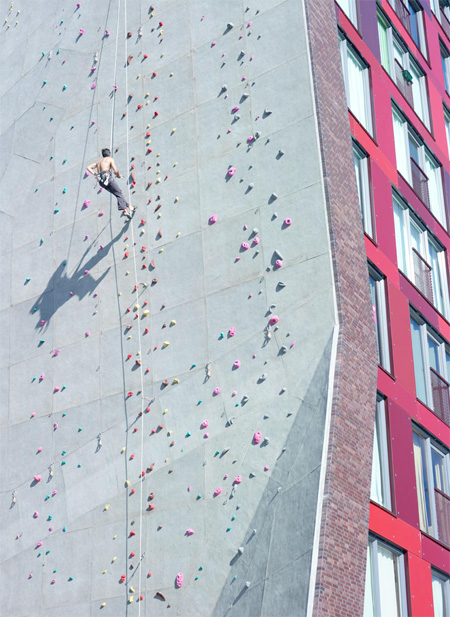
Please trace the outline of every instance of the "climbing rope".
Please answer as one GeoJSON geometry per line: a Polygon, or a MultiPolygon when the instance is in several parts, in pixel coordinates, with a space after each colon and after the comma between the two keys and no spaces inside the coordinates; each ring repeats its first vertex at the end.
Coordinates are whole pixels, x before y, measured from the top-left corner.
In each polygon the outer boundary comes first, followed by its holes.
{"type": "MultiPolygon", "coordinates": [[[[141,353],[141,344],[140,319],[141,321],[139,298],[139,290],[140,286],[137,273],[136,253],[133,218],[130,222],[135,284],[135,288],[137,295],[136,310],[138,325],[138,349],[140,355],[141,353]]],[[[140,502],[139,525],[139,555],[140,557],[138,569],[138,591],[139,599],[141,596],[141,581],[142,561],[143,557],[142,548],[143,504],[143,484],[144,480],[141,475],[140,484],[140,502]]],[[[143,471],[144,430],[144,403],[145,399],[144,390],[144,376],[142,362],[141,360],[139,367],[141,386],[141,411],[140,409],[141,425],[140,467],[143,471]]],[[[125,49],[125,102],[128,103],[128,40],[127,17],[127,0],[124,0],[124,27],[125,49]]],[[[127,165],[130,161],[129,150],[129,122],[127,113],[126,118],[126,151],[127,165]]],[[[131,193],[129,172],[127,174],[127,182],[128,202],[131,206],[131,193]]],[[[138,615],[141,616],[141,603],[139,600],[138,605],[138,615]]]]}

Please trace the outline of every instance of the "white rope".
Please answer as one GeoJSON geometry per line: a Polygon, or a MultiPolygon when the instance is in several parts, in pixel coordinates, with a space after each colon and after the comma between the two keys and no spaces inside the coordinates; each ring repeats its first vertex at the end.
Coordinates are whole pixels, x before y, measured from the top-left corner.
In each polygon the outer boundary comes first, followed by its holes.
{"type": "MultiPolygon", "coordinates": [[[[143,517],[142,513],[143,505],[143,486],[144,480],[141,476],[140,493],[140,510],[139,533],[139,551],[138,594],[141,595],[141,581],[142,561],[143,557],[142,550],[142,529],[143,517]]],[[[142,355],[138,356],[141,360],[140,367],[141,393],[141,449],[140,456],[141,472],[143,469],[144,430],[144,384],[142,360],[142,355]]],[[[128,64],[127,60],[128,56],[127,15],[127,0],[124,0],[124,25],[125,47],[125,100],[128,104],[128,64]]],[[[139,284],[137,272],[133,219],[130,220],[135,282],[135,288],[137,288],[137,300],[136,304],[140,307],[139,302],[139,284]]],[[[130,160],[129,153],[129,122],[127,113],[126,118],[126,148],[127,166],[130,160]]],[[[141,344],[141,334],[140,330],[141,326],[140,308],[138,308],[136,313],[138,317],[138,343],[140,355],[142,353],[141,344]]],[[[128,200],[130,206],[131,204],[131,194],[128,169],[127,170],[127,178],[128,200]]],[[[138,615],[141,616],[141,603],[139,600],[138,605],[138,615]]]]}
{"type": "Polygon", "coordinates": [[[117,66],[118,48],[119,28],[120,16],[121,0],[118,0],[117,19],[116,32],[115,51],[114,74],[114,84],[112,100],[111,123],[110,144],[111,150],[113,155],[113,142],[114,128],[115,106],[116,92],[115,87],[117,84],[117,66]]]}

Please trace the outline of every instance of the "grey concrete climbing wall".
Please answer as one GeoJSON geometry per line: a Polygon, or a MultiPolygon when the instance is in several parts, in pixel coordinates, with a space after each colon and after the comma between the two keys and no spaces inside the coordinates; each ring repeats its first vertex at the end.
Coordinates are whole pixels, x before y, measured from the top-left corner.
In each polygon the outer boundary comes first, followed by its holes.
{"type": "Polygon", "coordinates": [[[305,616],[310,578],[336,313],[329,239],[302,2],[298,0],[191,1],[93,0],[1,1],[0,135],[0,328],[0,497],[0,614],[5,617],[170,616],[305,616]],[[131,223],[119,217],[115,201],[85,170],[110,145],[123,178],[116,181],[138,209],[131,223]]]}

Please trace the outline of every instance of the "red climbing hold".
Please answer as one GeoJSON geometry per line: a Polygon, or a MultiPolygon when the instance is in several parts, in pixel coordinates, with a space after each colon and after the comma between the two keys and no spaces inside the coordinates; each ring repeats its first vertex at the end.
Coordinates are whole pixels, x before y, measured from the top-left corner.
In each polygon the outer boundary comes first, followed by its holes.
{"type": "Polygon", "coordinates": [[[149,329],[147,328],[145,328],[144,333],[144,334],[148,334],[149,333],[149,329]]]}
{"type": "Polygon", "coordinates": [[[159,116],[159,114],[156,110],[154,113],[155,116],[159,116]]]}
{"type": "Polygon", "coordinates": [[[127,258],[129,257],[129,253],[127,250],[124,254],[124,257],[127,258]]]}
{"type": "Polygon", "coordinates": [[[155,72],[153,72],[152,76],[155,77],[157,76],[157,73],[155,72]]]}
{"type": "Polygon", "coordinates": [[[131,359],[132,355],[133,354],[128,354],[127,356],[127,360],[131,359]]]}
{"type": "Polygon", "coordinates": [[[122,583],[125,582],[126,578],[126,575],[122,575],[120,580],[121,580],[122,583]]]}
{"type": "Polygon", "coordinates": [[[138,285],[135,285],[134,287],[134,291],[138,291],[138,287],[139,289],[138,285]]]}
{"type": "Polygon", "coordinates": [[[129,397],[133,396],[133,392],[131,391],[130,390],[127,394],[128,398],[129,397]]]}
{"type": "Polygon", "coordinates": [[[148,148],[147,150],[147,154],[151,153],[152,151],[152,149],[148,148]]]}
{"type": "Polygon", "coordinates": [[[145,53],[143,56],[144,59],[147,59],[148,57],[147,53],[146,55],[145,53]]]}
{"type": "Polygon", "coordinates": [[[135,553],[133,552],[130,553],[130,558],[133,558],[135,555],[135,553]]]}
{"type": "Polygon", "coordinates": [[[133,489],[135,488],[131,489],[131,494],[135,494],[135,489],[133,489]]]}
{"type": "Polygon", "coordinates": [[[131,531],[129,535],[131,537],[136,535],[136,532],[135,531],[131,531]]]}
{"type": "Polygon", "coordinates": [[[146,137],[150,137],[151,136],[151,132],[149,131],[146,132],[146,137]]]}
{"type": "Polygon", "coordinates": [[[138,104],[137,107],[138,111],[139,110],[142,108],[142,104],[138,104]]]}
{"type": "Polygon", "coordinates": [[[160,21],[159,23],[159,27],[163,27],[163,22],[160,21]]]}

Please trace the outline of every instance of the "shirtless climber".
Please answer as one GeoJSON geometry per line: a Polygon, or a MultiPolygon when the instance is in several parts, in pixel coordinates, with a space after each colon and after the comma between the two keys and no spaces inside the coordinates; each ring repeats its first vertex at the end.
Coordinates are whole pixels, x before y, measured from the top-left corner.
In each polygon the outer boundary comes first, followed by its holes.
{"type": "Polygon", "coordinates": [[[101,187],[114,195],[117,199],[118,210],[130,220],[135,209],[135,208],[127,203],[120,188],[112,176],[113,171],[118,179],[121,177],[114,160],[111,156],[111,152],[107,147],[102,150],[102,159],[99,161],[87,167],[87,171],[96,177],[101,187]]]}

